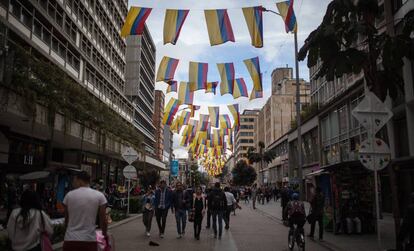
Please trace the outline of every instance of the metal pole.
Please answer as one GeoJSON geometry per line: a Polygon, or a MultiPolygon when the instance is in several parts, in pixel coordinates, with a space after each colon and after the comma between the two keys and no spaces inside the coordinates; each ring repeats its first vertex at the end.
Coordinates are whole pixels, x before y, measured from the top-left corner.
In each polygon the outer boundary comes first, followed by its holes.
{"type": "Polygon", "coordinates": [[[296,81],[296,111],[297,131],[297,135],[298,157],[297,155],[298,161],[298,171],[297,173],[299,181],[299,189],[301,198],[304,199],[304,195],[302,167],[302,145],[301,124],[301,118],[300,114],[301,106],[300,92],[299,73],[298,52],[297,32],[294,32],[295,54],[295,59],[296,81]]]}
{"type": "Polygon", "coordinates": [[[378,247],[380,251],[382,247],[381,241],[380,220],[380,211],[379,204],[378,185],[378,176],[377,169],[375,169],[374,172],[374,180],[375,190],[374,188],[375,194],[376,211],[377,229],[377,233],[378,247]]]}
{"type": "Polygon", "coordinates": [[[127,216],[129,216],[130,208],[130,180],[128,177],[128,182],[127,197],[127,201],[128,199],[127,206],[127,216]]]}

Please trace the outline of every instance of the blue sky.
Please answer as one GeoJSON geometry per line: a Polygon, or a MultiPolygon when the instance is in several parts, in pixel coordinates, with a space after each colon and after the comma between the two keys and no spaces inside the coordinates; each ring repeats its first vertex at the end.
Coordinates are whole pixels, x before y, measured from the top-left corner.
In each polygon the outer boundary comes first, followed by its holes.
{"type": "MultiPolygon", "coordinates": [[[[202,91],[195,92],[194,104],[203,106],[199,113],[208,114],[207,106],[220,106],[220,113],[229,113],[226,106],[228,104],[239,103],[241,110],[262,107],[271,94],[270,74],[275,67],[294,66],[294,50],[293,35],[285,32],[284,24],[282,18],[271,13],[263,13],[264,25],[264,48],[254,48],[251,44],[249,33],[243,15],[241,8],[261,5],[268,9],[276,11],[276,0],[210,0],[206,1],[196,0],[129,0],[129,6],[150,7],[154,9],[147,20],[147,24],[157,49],[156,56],[157,60],[156,69],[163,56],[169,56],[180,60],[176,74],[176,81],[188,81],[188,61],[209,62],[208,81],[220,81],[216,63],[235,62],[236,77],[243,77],[250,93],[252,86],[251,79],[247,70],[244,65],[243,60],[249,58],[259,56],[261,68],[263,74],[264,98],[249,102],[248,98],[241,98],[234,100],[231,95],[220,96],[218,87],[218,95],[206,94],[202,91]],[[235,37],[236,43],[230,42],[216,46],[210,47],[203,9],[223,9],[228,11],[235,37]],[[177,45],[163,45],[163,28],[165,9],[191,9],[183,27],[177,45]]],[[[294,6],[298,22],[298,38],[300,47],[310,32],[317,28],[321,22],[327,6],[330,0],[296,0],[294,6]]],[[[177,158],[186,157],[187,153],[186,149],[178,146],[179,135],[174,135],[174,152],[177,158]]],[[[300,77],[309,80],[309,74],[306,62],[300,62],[300,77]]],[[[155,84],[157,89],[165,91],[167,86],[162,81],[155,84]]],[[[176,97],[176,93],[166,95],[166,102],[172,97],[176,97]]],[[[198,114],[194,117],[198,119],[198,114]]]]}

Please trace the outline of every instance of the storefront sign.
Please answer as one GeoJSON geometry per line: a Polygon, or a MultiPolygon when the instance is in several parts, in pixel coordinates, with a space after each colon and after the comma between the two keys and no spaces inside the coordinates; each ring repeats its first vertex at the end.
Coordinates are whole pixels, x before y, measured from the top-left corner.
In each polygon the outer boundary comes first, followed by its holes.
{"type": "Polygon", "coordinates": [[[176,177],[178,176],[179,167],[179,163],[178,160],[173,160],[171,161],[170,172],[171,176],[176,177]]]}

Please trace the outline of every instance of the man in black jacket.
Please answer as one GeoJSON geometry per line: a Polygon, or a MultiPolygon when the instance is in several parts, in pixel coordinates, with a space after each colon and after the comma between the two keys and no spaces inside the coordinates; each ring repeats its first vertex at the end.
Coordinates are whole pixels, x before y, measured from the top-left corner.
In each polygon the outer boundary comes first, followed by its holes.
{"type": "Polygon", "coordinates": [[[217,238],[217,231],[218,233],[218,238],[221,239],[223,226],[222,221],[223,223],[223,216],[226,209],[227,203],[226,197],[223,191],[221,190],[219,181],[217,182],[212,190],[208,196],[208,209],[211,211],[213,223],[214,237],[217,238]],[[218,222],[218,232],[217,229],[217,220],[218,222]]]}
{"type": "MultiPolygon", "coordinates": [[[[405,247],[405,250],[411,251],[414,250],[414,193],[411,193],[411,202],[408,206],[404,216],[402,224],[400,228],[400,232],[398,236],[398,243],[401,244],[404,242],[405,238],[407,238],[408,236],[409,242],[405,247]]],[[[399,250],[402,250],[402,247],[400,245],[399,250]]]]}
{"type": "Polygon", "coordinates": [[[322,241],[323,239],[323,216],[325,199],[324,195],[322,192],[320,187],[316,187],[316,193],[311,202],[311,213],[313,218],[312,220],[311,227],[311,231],[309,235],[307,235],[311,238],[315,237],[314,236],[315,227],[316,221],[318,221],[319,233],[319,240],[322,241]]]}
{"type": "Polygon", "coordinates": [[[186,207],[190,204],[188,196],[186,196],[186,194],[183,189],[183,185],[181,182],[177,182],[175,191],[173,193],[172,197],[172,201],[173,213],[175,210],[175,216],[176,218],[178,238],[180,239],[185,234],[185,230],[187,218],[187,211],[188,207],[186,207]]]}

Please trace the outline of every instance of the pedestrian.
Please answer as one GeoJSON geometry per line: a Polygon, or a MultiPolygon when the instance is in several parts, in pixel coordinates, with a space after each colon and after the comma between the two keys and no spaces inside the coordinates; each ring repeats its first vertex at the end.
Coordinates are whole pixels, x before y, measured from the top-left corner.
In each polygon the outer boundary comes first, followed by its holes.
{"type": "Polygon", "coordinates": [[[281,198],[282,216],[282,220],[285,221],[287,220],[286,207],[290,199],[289,192],[287,186],[285,185],[281,193],[281,198]]]}
{"type": "Polygon", "coordinates": [[[211,225],[211,220],[212,216],[210,207],[207,205],[209,205],[208,200],[209,202],[209,194],[211,191],[211,190],[209,187],[207,190],[206,188],[205,194],[206,192],[206,196],[205,198],[207,206],[207,220],[206,229],[209,229],[211,225]]]}
{"type": "Polygon", "coordinates": [[[172,194],[171,189],[167,188],[166,181],[161,179],[159,188],[156,190],[155,195],[155,214],[157,223],[159,230],[159,234],[160,238],[164,238],[165,228],[168,211],[171,206],[172,202],[172,194]]]}
{"type": "MultiPolygon", "coordinates": [[[[240,198],[240,192],[238,188],[234,187],[233,187],[231,191],[231,192],[233,195],[238,205],[240,198]]],[[[236,213],[236,207],[233,207],[232,212],[233,210],[233,214],[235,217],[236,213]]]]}
{"type": "Polygon", "coordinates": [[[230,217],[231,211],[235,210],[235,208],[241,208],[238,204],[236,199],[235,198],[233,193],[231,193],[229,187],[225,187],[224,191],[226,198],[226,205],[227,205],[225,214],[224,218],[225,224],[225,229],[228,230],[229,228],[230,221],[230,217]]]}
{"type": "Polygon", "coordinates": [[[107,237],[107,232],[106,209],[107,201],[103,193],[90,188],[90,175],[85,171],[82,172],[76,173],[73,182],[73,186],[75,189],[69,192],[65,197],[63,201],[65,214],[65,221],[66,231],[63,246],[63,251],[71,251],[75,250],[90,251],[97,251],[96,232],[96,220],[99,213],[99,223],[103,236],[107,237]]]}
{"type": "Polygon", "coordinates": [[[256,209],[257,193],[257,184],[254,184],[251,189],[251,194],[253,209],[256,209]]]}
{"type": "Polygon", "coordinates": [[[319,235],[319,240],[322,241],[323,239],[323,220],[324,206],[325,200],[324,195],[320,187],[316,187],[316,193],[311,201],[311,231],[309,235],[307,236],[313,239],[314,238],[314,234],[316,221],[318,221],[319,235]]]}
{"type": "Polygon", "coordinates": [[[42,232],[47,232],[49,236],[53,234],[53,228],[49,217],[42,209],[40,200],[38,195],[35,191],[27,190],[22,193],[20,201],[20,207],[14,209],[11,213],[8,221],[7,228],[8,236],[11,242],[12,249],[16,251],[42,251],[40,241],[42,232]]]}
{"type": "Polygon", "coordinates": [[[143,218],[143,223],[145,227],[146,235],[148,237],[150,237],[150,232],[152,223],[152,219],[154,214],[155,200],[155,198],[153,190],[151,186],[150,185],[147,189],[146,193],[143,197],[143,218]]]}
{"type": "Polygon", "coordinates": [[[197,187],[193,202],[194,222],[194,236],[196,240],[200,240],[200,235],[203,216],[204,218],[205,210],[206,206],[205,199],[203,196],[201,187],[197,187]]]}
{"type": "Polygon", "coordinates": [[[209,195],[208,205],[211,210],[213,223],[214,237],[215,238],[217,238],[217,234],[218,234],[218,238],[221,239],[222,233],[222,226],[223,216],[226,209],[226,206],[227,202],[226,197],[223,191],[221,190],[219,182],[216,182],[213,189],[212,190],[209,195]],[[217,223],[218,225],[218,230],[217,227],[217,223]]]}
{"type": "Polygon", "coordinates": [[[190,205],[190,202],[186,198],[185,194],[186,194],[183,189],[183,185],[181,182],[177,182],[175,190],[172,195],[172,208],[173,214],[175,211],[175,215],[177,227],[178,239],[182,238],[182,237],[185,233],[186,224],[187,218],[187,211],[188,207],[186,206],[190,205]]]}
{"type": "Polygon", "coordinates": [[[414,251],[414,193],[411,193],[411,201],[406,210],[402,223],[398,237],[398,246],[399,244],[398,250],[403,250],[402,248],[402,244],[408,236],[408,243],[406,243],[404,251],[405,250],[410,251],[414,251]]]}
{"type": "Polygon", "coordinates": [[[17,200],[18,196],[17,195],[17,191],[15,185],[13,181],[8,181],[7,184],[7,210],[6,221],[8,220],[11,214],[11,213],[15,208],[17,204],[17,200]]]}

